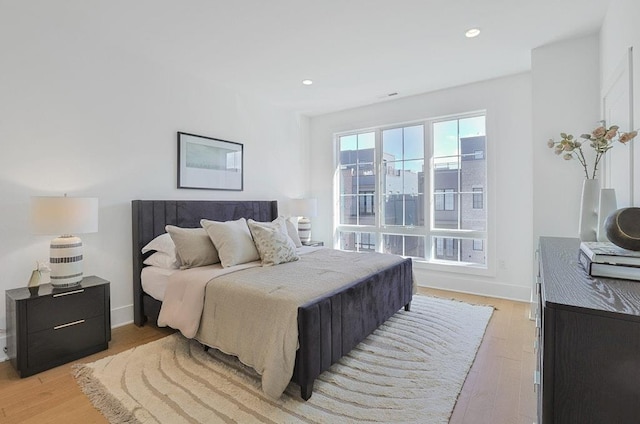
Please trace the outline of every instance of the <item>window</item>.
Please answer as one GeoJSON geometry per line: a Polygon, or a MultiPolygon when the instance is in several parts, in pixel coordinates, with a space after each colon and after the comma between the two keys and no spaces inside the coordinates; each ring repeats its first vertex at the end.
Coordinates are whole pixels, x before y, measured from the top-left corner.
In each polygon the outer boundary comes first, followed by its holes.
{"type": "Polygon", "coordinates": [[[455,210],[454,203],[454,189],[447,189],[443,191],[445,192],[444,199],[444,210],[451,211],[455,210]]]}
{"type": "Polygon", "coordinates": [[[483,209],[484,205],[483,198],[483,190],[484,189],[476,187],[472,189],[473,193],[473,209],[483,209]]]}
{"type": "Polygon", "coordinates": [[[403,125],[376,128],[365,131],[337,135],[337,169],[336,190],[338,198],[336,231],[339,247],[346,250],[387,252],[445,264],[468,263],[484,266],[486,262],[483,248],[487,233],[484,194],[486,187],[486,153],[485,116],[476,114],[444,119],[427,120],[403,125]]]}
{"type": "Polygon", "coordinates": [[[452,211],[455,209],[454,204],[454,189],[436,189],[434,196],[434,209],[438,211],[448,210],[452,211]]]}

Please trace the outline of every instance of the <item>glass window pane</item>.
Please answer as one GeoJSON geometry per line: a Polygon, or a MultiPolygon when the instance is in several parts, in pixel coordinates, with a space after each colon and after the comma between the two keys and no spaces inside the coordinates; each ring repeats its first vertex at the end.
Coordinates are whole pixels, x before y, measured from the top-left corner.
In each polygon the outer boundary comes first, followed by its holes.
{"type": "Polygon", "coordinates": [[[357,194],[357,165],[341,165],[340,167],[339,174],[340,194],[357,194]]]}
{"type": "Polygon", "coordinates": [[[481,239],[449,238],[439,237],[432,237],[432,246],[433,258],[444,261],[449,261],[457,263],[469,263],[481,265],[485,265],[486,260],[484,248],[485,240],[481,239]]]}
{"type": "Polygon", "coordinates": [[[486,210],[482,208],[475,208],[474,204],[482,203],[482,199],[478,200],[477,195],[482,196],[482,193],[473,192],[471,193],[461,193],[461,198],[462,208],[461,206],[460,226],[462,229],[486,231],[487,227],[486,222],[486,210]]]}
{"type": "Polygon", "coordinates": [[[421,236],[398,235],[392,234],[383,234],[383,240],[384,244],[383,248],[383,252],[393,254],[410,257],[423,258],[425,257],[425,237],[421,236]]]}
{"type": "Polygon", "coordinates": [[[441,158],[458,155],[458,120],[452,120],[450,121],[438,122],[433,124],[433,148],[434,158],[441,158]]]}
{"type": "Polygon", "coordinates": [[[425,258],[425,237],[419,236],[404,236],[404,256],[410,257],[421,258],[425,258]]]}
{"type": "Polygon", "coordinates": [[[357,135],[353,135],[343,136],[339,138],[340,149],[341,153],[343,151],[352,151],[357,150],[357,135]]]}
{"type": "Polygon", "coordinates": [[[422,192],[421,189],[423,186],[420,181],[424,179],[423,171],[424,167],[424,160],[413,160],[409,161],[405,161],[403,168],[403,194],[412,194],[414,195],[422,192]]]}
{"type": "Polygon", "coordinates": [[[473,193],[472,198],[472,208],[475,209],[483,209],[484,207],[484,195],[483,190],[484,189],[476,187],[472,189],[473,193]]]}
{"type": "Polygon", "coordinates": [[[424,226],[424,196],[423,194],[415,196],[404,196],[405,206],[405,217],[404,226],[424,226]]]}
{"type": "Polygon", "coordinates": [[[424,158],[424,125],[416,125],[418,126],[404,127],[404,160],[415,159],[420,159],[424,158]]]}
{"type": "MultiPolygon", "coordinates": [[[[435,154],[432,173],[433,185],[433,222],[434,228],[443,229],[470,229],[482,231],[486,231],[486,208],[484,208],[484,193],[474,189],[486,187],[486,155],[485,116],[480,116],[433,123],[433,130],[434,134],[433,145],[435,154]]],[[[456,247],[450,247],[455,251],[456,247]]]]}
{"type": "Polygon", "coordinates": [[[382,131],[383,159],[388,161],[403,160],[403,135],[402,128],[396,128],[382,131]]]}
{"type": "Polygon", "coordinates": [[[396,235],[384,234],[383,237],[384,246],[383,247],[383,252],[392,254],[401,255],[403,254],[403,235],[396,235]]]}
{"type": "Polygon", "coordinates": [[[339,241],[338,245],[341,250],[352,251],[356,250],[356,232],[344,232],[340,231],[339,234],[339,241]]]}
{"type": "Polygon", "coordinates": [[[357,196],[349,195],[344,196],[340,196],[340,223],[343,224],[353,225],[357,225],[357,196]]]}
{"type": "Polygon", "coordinates": [[[376,197],[373,190],[369,191],[361,191],[358,197],[358,225],[375,225],[376,197]]]}
{"type": "Polygon", "coordinates": [[[376,234],[367,232],[339,232],[339,245],[341,250],[371,252],[375,252],[376,248],[376,234]]]}
{"type": "Polygon", "coordinates": [[[434,170],[433,183],[434,190],[442,190],[453,189],[454,191],[458,191],[459,185],[459,170],[439,170],[434,170]]]}
{"type": "Polygon", "coordinates": [[[358,134],[358,149],[361,150],[373,150],[375,147],[375,132],[368,132],[370,133],[366,133],[358,134]]]}
{"type": "Polygon", "coordinates": [[[359,242],[357,246],[357,251],[368,252],[375,252],[377,247],[376,238],[376,233],[368,233],[364,232],[359,234],[359,242]]]}
{"type": "Polygon", "coordinates": [[[459,132],[461,138],[467,137],[478,136],[486,136],[486,126],[485,124],[486,120],[486,116],[478,116],[476,117],[464,118],[459,120],[459,132]]]}
{"type": "Polygon", "coordinates": [[[404,207],[404,195],[400,194],[394,194],[385,196],[384,211],[385,215],[385,221],[384,219],[386,225],[403,225],[404,207]]]}
{"type": "Polygon", "coordinates": [[[436,189],[434,195],[434,200],[433,202],[435,211],[443,211],[444,209],[444,190],[440,189],[436,189]]]}
{"type": "Polygon", "coordinates": [[[389,161],[384,164],[384,174],[382,177],[382,181],[384,189],[385,194],[399,194],[403,192],[403,177],[402,172],[403,162],[399,161],[389,161]]]}

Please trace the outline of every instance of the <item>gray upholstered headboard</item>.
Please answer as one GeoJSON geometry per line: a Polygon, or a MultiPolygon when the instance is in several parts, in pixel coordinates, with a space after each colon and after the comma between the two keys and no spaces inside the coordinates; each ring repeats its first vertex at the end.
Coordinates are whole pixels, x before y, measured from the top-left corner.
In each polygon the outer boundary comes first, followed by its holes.
{"type": "Polygon", "coordinates": [[[204,218],[210,220],[225,221],[238,219],[242,217],[258,221],[267,222],[277,218],[278,214],[277,201],[208,201],[200,200],[196,201],[170,200],[132,200],[132,246],[133,268],[134,316],[134,320],[137,325],[143,325],[145,318],[143,307],[143,293],[141,285],[140,275],[146,255],[141,254],[141,249],[156,236],[164,233],[167,224],[188,228],[200,227],[200,220],[204,218]]]}

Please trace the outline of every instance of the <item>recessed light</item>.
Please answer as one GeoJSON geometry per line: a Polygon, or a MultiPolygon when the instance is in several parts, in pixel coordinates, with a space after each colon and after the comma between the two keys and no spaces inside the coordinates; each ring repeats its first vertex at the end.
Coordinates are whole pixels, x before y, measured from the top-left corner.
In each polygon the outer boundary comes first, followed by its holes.
{"type": "Polygon", "coordinates": [[[305,85],[312,85],[313,83],[313,81],[309,79],[304,79],[303,81],[302,79],[302,84],[305,85]]]}
{"type": "Polygon", "coordinates": [[[471,28],[473,29],[470,29],[465,32],[465,36],[468,38],[473,38],[479,35],[480,33],[480,29],[476,28],[471,28]]]}

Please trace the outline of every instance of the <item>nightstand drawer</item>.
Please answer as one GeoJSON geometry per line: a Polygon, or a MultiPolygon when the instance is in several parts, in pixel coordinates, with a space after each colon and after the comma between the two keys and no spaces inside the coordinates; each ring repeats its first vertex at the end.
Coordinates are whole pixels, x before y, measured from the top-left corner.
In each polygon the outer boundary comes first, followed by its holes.
{"type": "Polygon", "coordinates": [[[27,333],[32,333],[47,329],[51,329],[56,326],[80,320],[98,316],[104,316],[105,299],[104,288],[100,286],[95,287],[71,289],[58,293],[54,293],[50,296],[44,296],[33,300],[27,303],[27,315],[29,318],[27,322],[27,333]]]}
{"type": "Polygon", "coordinates": [[[52,328],[28,335],[27,348],[27,368],[32,369],[38,369],[44,366],[49,367],[68,362],[86,355],[88,349],[102,350],[106,348],[105,327],[105,321],[103,316],[98,316],[89,319],[70,322],[56,329],[52,328]]]}

